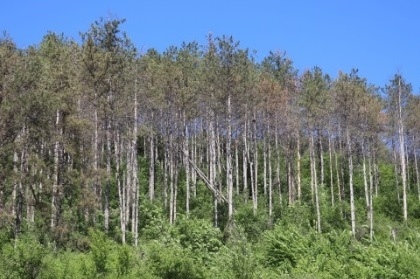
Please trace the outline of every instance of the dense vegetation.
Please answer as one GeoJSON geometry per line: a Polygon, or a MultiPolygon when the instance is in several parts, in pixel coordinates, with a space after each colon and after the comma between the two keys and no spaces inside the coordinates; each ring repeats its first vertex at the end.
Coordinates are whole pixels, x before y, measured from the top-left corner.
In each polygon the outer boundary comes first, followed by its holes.
{"type": "Polygon", "coordinates": [[[418,160],[420,145],[420,97],[412,92],[411,85],[398,73],[383,89],[370,84],[354,70],[332,79],[318,67],[299,73],[284,53],[272,53],[258,62],[231,37],[209,37],[205,47],[193,42],[171,47],[162,53],[152,49],[139,55],[126,34],[120,31],[122,20],[98,20],[82,35],[80,43],[52,33],[45,35],[40,44],[19,50],[10,37],[2,36],[0,43],[0,278],[414,278],[420,278],[420,182],[418,160]]]}

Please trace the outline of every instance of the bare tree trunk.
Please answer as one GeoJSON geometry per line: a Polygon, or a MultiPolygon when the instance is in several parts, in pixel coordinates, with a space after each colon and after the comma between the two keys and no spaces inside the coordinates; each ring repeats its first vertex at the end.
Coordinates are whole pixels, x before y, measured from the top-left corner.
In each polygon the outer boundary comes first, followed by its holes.
{"type": "Polygon", "coordinates": [[[174,177],[173,190],[174,188],[173,197],[173,209],[172,213],[173,215],[172,222],[175,223],[176,223],[177,215],[177,197],[178,189],[177,191],[178,181],[178,168],[176,159],[174,159],[174,171],[174,177]]]}
{"type": "MultiPolygon", "coordinates": [[[[25,145],[22,149],[20,159],[20,169],[19,180],[17,184],[16,195],[16,202],[15,207],[16,205],[15,216],[15,223],[14,234],[15,242],[18,238],[19,233],[20,235],[23,216],[23,202],[24,204],[23,195],[23,187],[22,183],[26,161],[26,151],[27,147],[25,145]]],[[[23,135],[25,132],[25,127],[23,130],[23,135]]]]}
{"type": "MultiPolygon", "coordinates": [[[[96,105],[95,104],[94,113],[94,119],[95,131],[94,135],[93,152],[93,170],[94,174],[93,191],[95,194],[95,208],[102,203],[100,203],[101,194],[102,195],[101,191],[101,187],[99,182],[98,171],[99,161],[98,163],[99,158],[98,157],[99,131],[98,132],[99,126],[98,113],[96,105]]],[[[96,218],[95,213],[93,215],[93,219],[94,223],[96,222],[96,218]]],[[[95,92],[95,94],[95,100],[97,97],[95,92]]]]}
{"type": "Polygon", "coordinates": [[[319,149],[320,159],[321,177],[321,186],[323,189],[325,184],[324,165],[323,146],[322,140],[322,136],[318,130],[319,149]]]}
{"type": "Polygon", "coordinates": [[[184,150],[183,155],[184,153],[184,161],[186,176],[186,213],[187,217],[189,217],[190,211],[190,166],[189,162],[190,158],[189,151],[189,134],[188,127],[186,123],[186,116],[184,111],[183,115],[184,129],[184,150]]]}
{"type": "Polygon", "coordinates": [[[415,139],[413,139],[414,156],[414,160],[415,166],[414,164],[416,177],[416,182],[418,194],[418,199],[420,203],[420,178],[418,164],[417,154],[415,146],[415,139]]]}
{"type": "Polygon", "coordinates": [[[317,180],[316,162],[315,157],[315,149],[314,136],[311,132],[310,152],[311,166],[312,169],[311,174],[311,184],[313,185],[315,198],[315,204],[317,219],[317,230],[320,234],[321,232],[321,214],[320,209],[319,192],[317,180]]]}
{"type": "Polygon", "coordinates": [[[256,109],[254,109],[253,134],[254,159],[253,157],[254,165],[254,180],[253,187],[254,191],[253,200],[253,204],[254,212],[256,213],[258,206],[258,154],[257,135],[257,130],[256,119],[257,121],[256,109]]]}
{"type": "Polygon", "coordinates": [[[105,232],[108,232],[109,228],[109,220],[110,216],[109,209],[109,201],[111,178],[111,137],[110,133],[111,127],[110,119],[107,119],[106,128],[106,149],[107,147],[106,154],[106,182],[104,200],[104,226],[105,232]]]}
{"type": "Polygon", "coordinates": [[[339,146],[339,153],[342,157],[340,161],[340,173],[342,180],[341,178],[342,183],[338,185],[340,185],[340,195],[342,199],[345,199],[345,189],[344,191],[345,186],[345,182],[344,177],[345,177],[344,172],[344,158],[343,145],[341,132],[341,128],[339,126],[339,130],[340,129],[338,142],[339,146]]]}
{"type": "Polygon", "coordinates": [[[266,136],[264,133],[263,138],[263,192],[265,198],[267,195],[267,147],[266,140],[266,136]]]}
{"type": "Polygon", "coordinates": [[[295,200],[295,189],[293,172],[292,155],[292,151],[290,145],[290,138],[289,140],[289,149],[287,152],[288,154],[286,158],[287,172],[288,184],[288,188],[289,192],[288,193],[289,203],[290,205],[294,204],[295,200]]]}
{"type": "Polygon", "coordinates": [[[127,165],[126,176],[126,184],[124,188],[125,190],[126,205],[125,206],[125,215],[126,227],[128,226],[130,218],[130,208],[132,204],[133,200],[132,192],[133,184],[132,178],[133,170],[132,145],[131,147],[132,143],[129,139],[127,143],[126,154],[127,165]]]}
{"type": "Polygon", "coordinates": [[[235,143],[235,181],[236,191],[236,195],[239,195],[240,191],[239,186],[240,183],[239,178],[239,156],[238,151],[239,147],[238,140],[236,140],[235,143]]]}
{"type": "Polygon", "coordinates": [[[278,136],[278,132],[277,115],[276,118],[275,137],[276,161],[276,184],[278,189],[279,197],[279,202],[281,206],[282,204],[282,196],[281,187],[280,168],[280,162],[281,162],[278,136]]]}
{"type": "MultiPolygon", "coordinates": [[[[195,126],[194,136],[193,134],[192,141],[192,160],[194,164],[197,164],[197,135],[196,137],[197,132],[197,128],[195,126]]],[[[191,173],[191,178],[193,197],[195,198],[197,194],[197,174],[195,170],[192,170],[191,173]]]]}
{"type": "MultiPolygon", "coordinates": [[[[153,133],[154,132],[150,131],[149,136],[149,186],[148,184],[149,192],[149,200],[152,201],[154,200],[155,192],[155,160],[154,156],[155,152],[154,141],[153,133]]],[[[152,120],[153,118],[153,111],[152,113],[152,120]]]]}
{"type": "Polygon", "coordinates": [[[169,206],[169,220],[170,224],[174,224],[174,194],[175,196],[174,179],[175,175],[174,168],[173,142],[173,138],[172,131],[169,136],[169,147],[170,151],[169,152],[169,187],[170,191],[169,206]]]}
{"type": "Polygon", "coordinates": [[[398,127],[399,143],[400,151],[401,173],[402,178],[403,194],[403,215],[404,221],[407,221],[408,216],[407,211],[407,180],[405,156],[405,146],[404,148],[405,143],[404,132],[402,116],[401,94],[401,80],[399,80],[398,101],[398,107],[399,111],[398,120],[398,127]]]}
{"type": "Polygon", "coordinates": [[[350,203],[351,223],[351,227],[352,235],[355,236],[356,234],[356,219],[355,204],[354,199],[353,178],[353,166],[352,153],[351,142],[349,130],[347,127],[346,132],[347,144],[348,150],[349,178],[350,198],[350,203]]]}
{"type": "MultiPolygon", "coordinates": [[[[56,224],[57,212],[57,204],[58,182],[59,160],[59,140],[58,138],[55,140],[54,149],[54,164],[53,183],[52,187],[51,208],[51,219],[50,226],[52,229],[55,228],[56,224]]],[[[58,126],[60,122],[60,113],[58,109],[56,112],[56,120],[55,122],[57,131],[59,130],[58,126]]],[[[57,132],[57,137],[58,137],[58,133],[57,132]]]]}
{"type": "Polygon", "coordinates": [[[339,167],[338,158],[338,156],[336,150],[335,144],[333,143],[332,142],[333,153],[335,161],[336,177],[338,199],[340,206],[341,213],[342,213],[342,208],[341,205],[342,201],[341,188],[342,188],[340,182],[340,173],[341,163],[339,167]]]}
{"type": "Polygon", "coordinates": [[[395,182],[397,193],[397,197],[399,203],[401,199],[400,196],[399,178],[398,163],[396,149],[394,139],[392,139],[391,142],[393,152],[394,170],[395,182]]]}
{"type": "MultiPolygon", "coordinates": [[[[210,108],[209,119],[209,153],[209,180],[210,184],[217,188],[216,183],[215,185],[216,179],[216,139],[215,135],[214,118],[214,113],[210,108]]],[[[217,195],[213,194],[214,210],[214,226],[217,227],[218,225],[218,202],[217,195]]]]}
{"type": "MultiPolygon", "coordinates": [[[[273,209],[272,202],[272,161],[271,149],[271,145],[269,141],[268,146],[268,151],[267,149],[268,155],[268,205],[269,209],[268,212],[270,221],[270,225],[272,222],[272,213],[273,209]]],[[[268,123],[268,134],[270,131],[270,127],[268,123]]]]}
{"type": "Polygon", "coordinates": [[[122,187],[120,177],[120,167],[121,153],[119,147],[119,136],[118,131],[116,136],[115,134],[114,143],[114,148],[116,168],[115,177],[117,184],[119,201],[120,223],[122,242],[122,244],[126,244],[126,231],[125,210],[125,192],[123,188],[122,187]]]}
{"type": "Polygon", "coordinates": [[[168,202],[168,192],[169,180],[168,175],[169,177],[170,158],[170,152],[169,141],[167,141],[167,143],[165,145],[165,150],[164,169],[164,179],[163,192],[162,194],[164,202],[164,207],[165,211],[167,210],[169,205],[168,202]]]}
{"type": "MultiPolygon", "coordinates": [[[[13,171],[15,176],[13,185],[12,198],[12,216],[15,220],[17,216],[15,215],[17,214],[16,209],[16,203],[18,188],[19,181],[17,178],[19,177],[18,166],[17,168],[18,160],[18,155],[16,149],[13,154],[13,171]]],[[[21,136],[18,136],[18,140],[20,137],[21,136]]]]}
{"type": "Polygon", "coordinates": [[[368,164],[369,166],[369,196],[368,215],[369,224],[370,234],[370,239],[372,242],[374,233],[373,220],[373,183],[372,164],[371,160],[372,156],[372,152],[369,152],[368,164]]]}
{"type": "Polygon", "coordinates": [[[334,207],[335,202],[334,195],[334,180],[333,175],[332,150],[332,144],[330,131],[328,129],[328,143],[329,161],[330,179],[330,187],[331,203],[334,207]]]}
{"type": "Polygon", "coordinates": [[[373,174],[374,181],[374,185],[375,197],[379,196],[378,195],[379,185],[379,168],[377,163],[376,150],[376,148],[374,153],[373,151],[373,170],[374,176],[373,174]]]}
{"type": "Polygon", "coordinates": [[[232,163],[232,156],[231,152],[232,138],[232,129],[231,116],[232,112],[231,103],[231,97],[229,92],[227,103],[227,112],[228,116],[227,123],[227,132],[226,155],[226,174],[227,178],[228,206],[228,224],[231,224],[233,217],[233,186],[232,163]]]}
{"type": "Polygon", "coordinates": [[[301,158],[300,141],[300,137],[299,133],[296,133],[297,137],[297,164],[296,162],[297,170],[297,194],[298,202],[300,205],[301,199],[301,162],[301,158]]]}
{"type": "Polygon", "coordinates": [[[365,152],[366,152],[364,144],[365,146],[365,144],[363,139],[362,146],[362,150],[363,162],[362,161],[363,176],[364,185],[365,197],[366,207],[368,210],[370,202],[369,201],[369,189],[367,177],[366,164],[366,156],[365,152]]]}
{"type": "Polygon", "coordinates": [[[244,128],[243,133],[243,146],[244,144],[243,151],[243,189],[244,199],[245,203],[247,203],[249,195],[248,190],[248,181],[247,183],[248,171],[247,169],[248,165],[248,160],[249,152],[247,144],[247,114],[245,114],[244,128]]]}

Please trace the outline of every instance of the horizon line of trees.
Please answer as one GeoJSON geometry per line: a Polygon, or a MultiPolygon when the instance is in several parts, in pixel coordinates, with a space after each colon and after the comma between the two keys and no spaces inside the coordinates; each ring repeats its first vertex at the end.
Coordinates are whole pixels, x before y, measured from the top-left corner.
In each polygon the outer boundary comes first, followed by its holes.
{"type": "Polygon", "coordinates": [[[214,226],[230,229],[235,219],[235,207],[250,203],[254,213],[265,211],[273,223],[277,217],[275,207],[307,205],[313,207],[313,220],[309,220],[319,233],[324,230],[323,208],[336,209],[341,219],[349,223],[353,237],[360,226],[368,226],[370,239],[374,238],[375,201],[381,198],[396,219],[406,222],[411,218],[419,218],[420,184],[418,161],[420,146],[420,96],[413,94],[411,85],[398,73],[383,89],[371,85],[354,70],[332,79],[317,66],[298,75],[292,61],[281,52],[272,52],[259,63],[230,36],[208,37],[207,45],[199,46],[196,42],[184,43],[179,47],[171,46],[161,54],[152,48],[140,56],[127,36],[120,28],[124,20],[100,20],[93,24],[87,32],[81,34],[81,45],[51,32],[47,34],[39,45],[20,50],[7,35],[0,39],[0,226],[11,230],[16,239],[24,228],[35,226],[50,234],[58,241],[65,241],[72,232],[85,231],[92,226],[101,226],[105,232],[115,232],[124,244],[129,233],[131,242],[137,247],[142,215],[142,203],[150,202],[162,207],[172,225],[181,213],[191,217],[203,203],[211,206],[214,226]]]}

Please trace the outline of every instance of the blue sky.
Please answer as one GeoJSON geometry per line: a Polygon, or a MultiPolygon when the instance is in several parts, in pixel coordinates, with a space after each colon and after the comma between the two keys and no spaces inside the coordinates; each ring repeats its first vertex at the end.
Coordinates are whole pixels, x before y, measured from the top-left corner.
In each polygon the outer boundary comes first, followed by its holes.
{"type": "Polygon", "coordinates": [[[287,1],[283,0],[235,1],[224,0],[202,1],[194,0],[176,1],[171,0],[139,1],[81,0],[65,1],[40,0],[24,1],[15,0],[2,3],[0,11],[0,31],[7,31],[19,47],[23,48],[40,42],[47,31],[62,33],[70,38],[79,39],[79,32],[87,31],[94,20],[109,16],[127,19],[123,27],[138,49],[145,50],[152,47],[162,51],[171,45],[179,45],[184,41],[188,42],[194,40],[204,44],[208,33],[212,32],[215,36],[231,35],[241,43],[241,47],[257,51],[257,59],[261,60],[270,51],[286,51],[287,56],[293,60],[296,68],[301,71],[317,66],[321,67],[324,72],[336,77],[339,70],[349,73],[352,68],[358,68],[360,76],[367,78],[370,83],[381,86],[387,83],[396,72],[401,73],[412,85],[415,93],[420,92],[420,2],[413,0],[392,1],[388,0],[355,0],[351,1],[337,0],[303,0],[287,1]]]}

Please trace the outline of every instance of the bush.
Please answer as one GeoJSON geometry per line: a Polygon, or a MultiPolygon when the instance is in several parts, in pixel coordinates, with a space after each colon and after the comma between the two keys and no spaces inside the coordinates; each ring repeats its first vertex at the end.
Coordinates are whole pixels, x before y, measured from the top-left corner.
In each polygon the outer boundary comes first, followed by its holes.
{"type": "Polygon", "coordinates": [[[166,246],[157,242],[153,242],[147,248],[147,264],[155,276],[164,279],[197,279],[206,278],[204,270],[200,262],[196,262],[194,259],[194,255],[188,250],[174,244],[166,246]]]}
{"type": "Polygon", "coordinates": [[[46,249],[32,236],[22,235],[20,239],[16,240],[14,248],[13,243],[4,244],[1,255],[2,260],[0,264],[3,271],[2,275],[6,278],[36,278],[40,274],[43,263],[43,259],[46,254],[46,249]]]}

